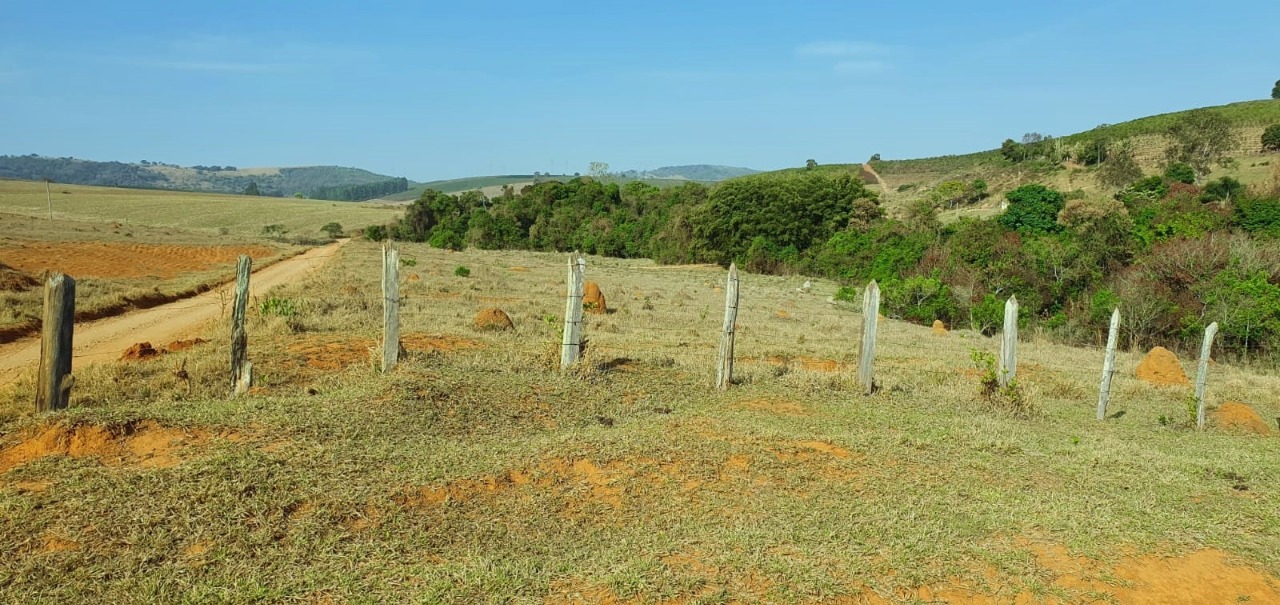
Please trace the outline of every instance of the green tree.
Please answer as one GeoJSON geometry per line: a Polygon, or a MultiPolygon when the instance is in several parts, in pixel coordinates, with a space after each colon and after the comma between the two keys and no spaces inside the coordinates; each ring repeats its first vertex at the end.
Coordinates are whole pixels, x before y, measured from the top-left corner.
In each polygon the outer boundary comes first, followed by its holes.
{"type": "Polygon", "coordinates": [[[1168,132],[1173,141],[1166,150],[1166,155],[1170,162],[1184,162],[1194,169],[1198,178],[1208,174],[1212,165],[1226,159],[1228,154],[1238,143],[1238,137],[1232,129],[1230,122],[1219,113],[1205,109],[1198,109],[1186,113],[1179,117],[1170,128],[1168,132]]]}
{"type": "Polygon", "coordinates": [[[1271,99],[1280,99],[1280,79],[1275,84],[1272,90],[1271,95],[1271,99]]]}
{"type": "Polygon", "coordinates": [[[320,231],[326,233],[331,238],[335,239],[343,235],[343,228],[338,222],[330,222],[321,227],[320,231]]]}
{"type": "Polygon", "coordinates": [[[1039,184],[1025,185],[1007,193],[1008,208],[997,217],[997,222],[1008,229],[1026,233],[1049,233],[1058,231],[1060,227],[1057,222],[1057,216],[1064,206],[1064,199],[1061,193],[1039,184]]]}
{"type": "Polygon", "coordinates": [[[1245,185],[1238,180],[1228,176],[1224,176],[1219,179],[1206,184],[1200,197],[1200,202],[1207,202],[1224,200],[1229,201],[1245,192],[1245,185]]]}
{"type": "Polygon", "coordinates": [[[598,179],[608,176],[610,167],[608,163],[604,162],[593,161],[589,163],[589,169],[588,174],[593,177],[598,179]]]}
{"type": "Polygon", "coordinates": [[[1143,174],[1134,157],[1131,144],[1126,140],[1109,151],[1105,160],[1098,169],[1098,178],[1101,183],[1109,187],[1120,188],[1142,178],[1143,174]]]}
{"type": "Polygon", "coordinates": [[[1169,164],[1166,169],[1163,176],[1171,181],[1187,184],[1191,184],[1195,182],[1197,176],[1195,168],[1186,163],[1177,162],[1169,164]]]}
{"type": "Polygon", "coordinates": [[[808,159],[806,162],[806,169],[812,170],[818,166],[818,163],[813,159],[808,159]]]}
{"type": "Polygon", "coordinates": [[[1270,126],[1266,129],[1261,137],[1261,144],[1264,149],[1272,151],[1280,150],[1280,124],[1276,124],[1270,126]]]}
{"type": "Polygon", "coordinates": [[[249,196],[261,196],[258,186],[257,182],[251,182],[244,191],[244,195],[249,196]]]}

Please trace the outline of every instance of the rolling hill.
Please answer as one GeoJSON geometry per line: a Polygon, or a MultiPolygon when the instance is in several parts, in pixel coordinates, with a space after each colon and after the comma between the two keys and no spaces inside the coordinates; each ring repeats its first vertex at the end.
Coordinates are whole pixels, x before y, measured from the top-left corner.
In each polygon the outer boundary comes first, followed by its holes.
{"type": "MultiPolygon", "coordinates": [[[[64,157],[32,156],[0,156],[0,178],[35,180],[47,178],[59,183],[85,185],[241,194],[254,184],[261,195],[281,197],[299,194],[320,199],[351,200],[350,196],[343,197],[338,190],[360,186],[382,185],[386,191],[405,190],[411,185],[407,180],[355,168],[328,166],[237,168],[233,166],[182,166],[144,161],[139,163],[103,162],[64,157]]],[[[380,192],[363,199],[377,197],[380,192]]]]}
{"type": "MultiPolygon", "coordinates": [[[[991,196],[983,203],[942,213],[944,219],[967,214],[988,215],[997,211],[1003,193],[1027,183],[1042,183],[1064,191],[1077,191],[1085,195],[1111,195],[1096,179],[1096,167],[1086,167],[1067,160],[1053,164],[1032,162],[1012,163],[1003,157],[998,148],[973,153],[913,159],[874,159],[865,164],[830,164],[817,166],[813,170],[847,172],[861,175],[868,183],[882,185],[884,206],[892,214],[900,212],[911,202],[929,196],[945,183],[981,179],[987,183],[991,196]]],[[[1202,108],[1227,119],[1240,140],[1232,155],[1235,165],[1215,167],[1214,177],[1231,176],[1249,184],[1259,184],[1271,178],[1271,164],[1260,144],[1260,135],[1268,125],[1280,123],[1280,100],[1259,100],[1202,108]]],[[[1156,172],[1164,160],[1164,151],[1169,143],[1168,129],[1180,118],[1194,109],[1145,117],[1119,123],[1100,125],[1092,129],[1055,138],[1054,142],[1067,150],[1099,141],[1113,143],[1124,141],[1131,145],[1138,165],[1149,174],[1156,172]]],[[[992,142],[997,143],[1010,134],[993,134],[992,142]]],[[[790,168],[775,172],[799,171],[806,168],[790,168]]]]}

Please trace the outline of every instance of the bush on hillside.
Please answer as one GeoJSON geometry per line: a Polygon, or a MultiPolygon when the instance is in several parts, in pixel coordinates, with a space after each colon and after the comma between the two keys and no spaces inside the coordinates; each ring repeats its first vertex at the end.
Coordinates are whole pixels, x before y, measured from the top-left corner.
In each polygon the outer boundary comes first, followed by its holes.
{"type": "Polygon", "coordinates": [[[1193,184],[1196,179],[1196,172],[1194,168],[1188,164],[1180,162],[1176,162],[1168,165],[1164,173],[1164,177],[1172,181],[1189,184],[1193,184]]]}
{"type": "Polygon", "coordinates": [[[1265,150],[1274,151],[1280,150],[1280,124],[1275,124],[1267,128],[1261,136],[1261,142],[1262,146],[1265,150]]]}
{"type": "Polygon", "coordinates": [[[1025,185],[1007,193],[1008,206],[1005,212],[997,217],[998,223],[1009,229],[1027,233],[1045,233],[1056,232],[1060,228],[1057,222],[1057,216],[1064,206],[1064,199],[1061,193],[1039,184],[1025,185]]]}

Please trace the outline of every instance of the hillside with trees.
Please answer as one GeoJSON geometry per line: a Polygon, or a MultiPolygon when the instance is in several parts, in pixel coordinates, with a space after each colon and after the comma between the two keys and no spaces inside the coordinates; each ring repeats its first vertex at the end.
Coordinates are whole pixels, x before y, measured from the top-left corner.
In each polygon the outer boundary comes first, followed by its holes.
{"type": "Polygon", "coordinates": [[[213,192],[281,197],[300,195],[311,198],[341,201],[360,201],[406,191],[411,185],[407,179],[382,175],[359,169],[333,166],[240,169],[234,166],[202,165],[187,167],[145,160],[138,163],[102,162],[65,157],[58,158],[33,155],[22,156],[0,156],[0,178],[31,180],[49,179],[61,183],[119,187],[213,192]],[[371,192],[378,194],[367,197],[360,196],[371,192]]]}
{"type": "MultiPolygon", "coordinates": [[[[754,273],[825,275],[855,288],[874,278],[881,283],[885,315],[923,323],[939,320],[991,333],[998,329],[1005,298],[1018,296],[1027,326],[1062,341],[1082,344],[1102,342],[1112,308],[1122,308],[1125,344],[1139,348],[1159,344],[1184,350],[1196,347],[1205,326],[1217,320],[1222,327],[1223,351],[1238,358],[1280,360],[1280,154],[1264,150],[1261,137],[1246,145],[1240,126],[1214,111],[1195,111],[1165,119],[1163,159],[1156,167],[1135,158],[1128,139],[1111,139],[1103,146],[1071,145],[1068,158],[1057,155],[1056,141],[1091,141],[1075,137],[1027,139],[1000,151],[930,160],[953,172],[890,213],[884,195],[865,186],[860,165],[818,165],[733,179],[713,186],[693,183],[661,189],[640,181],[621,184],[588,178],[542,182],[488,198],[476,191],[453,195],[426,190],[398,223],[368,229],[367,237],[423,241],[445,248],[572,250],[619,257],[648,257],[662,263],[734,263],[754,273]],[[1052,178],[1063,162],[1079,163],[1090,176],[1107,181],[1089,190],[1061,188],[1052,178]],[[966,170],[977,164],[1024,175],[1025,182],[998,191],[966,170]],[[940,220],[950,209],[978,204],[994,206],[991,213],[940,220]],[[1236,178],[1246,165],[1250,179],[1236,178]]],[[[1142,131],[1131,125],[1104,132],[1142,131]]]]}

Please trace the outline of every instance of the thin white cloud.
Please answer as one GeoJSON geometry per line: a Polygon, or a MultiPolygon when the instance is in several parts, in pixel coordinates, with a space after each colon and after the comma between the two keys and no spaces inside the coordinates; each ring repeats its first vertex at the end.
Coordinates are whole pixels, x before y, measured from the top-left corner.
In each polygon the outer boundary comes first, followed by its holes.
{"type": "Polygon", "coordinates": [[[154,62],[143,62],[142,65],[158,68],[185,71],[208,72],[241,73],[267,73],[289,71],[291,67],[285,64],[265,63],[255,63],[212,61],[158,61],[154,62]]]}
{"type": "Polygon", "coordinates": [[[366,64],[376,59],[373,53],[356,49],[235,36],[193,34],[176,38],[152,40],[155,51],[145,56],[122,57],[109,60],[144,68],[196,72],[232,74],[260,74],[298,72],[332,67],[339,65],[366,64]]]}
{"type": "Polygon", "coordinates": [[[878,43],[859,41],[820,41],[801,45],[796,50],[796,55],[810,57],[833,57],[840,58],[885,56],[891,54],[892,48],[878,43]]]}
{"type": "Polygon", "coordinates": [[[836,63],[834,69],[837,73],[851,75],[880,73],[888,70],[889,66],[887,62],[876,60],[844,60],[836,63]]]}
{"type": "Polygon", "coordinates": [[[829,40],[806,43],[795,48],[795,56],[808,59],[832,61],[832,71],[842,75],[865,75],[886,72],[892,67],[890,60],[900,52],[896,47],[868,41],[849,41],[829,40]]]}

